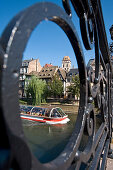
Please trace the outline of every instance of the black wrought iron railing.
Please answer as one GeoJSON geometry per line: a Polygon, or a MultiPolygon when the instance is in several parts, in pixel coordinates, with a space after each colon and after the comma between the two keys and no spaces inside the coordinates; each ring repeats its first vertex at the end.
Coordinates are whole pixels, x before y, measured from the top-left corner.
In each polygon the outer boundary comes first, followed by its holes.
{"type": "Polygon", "coordinates": [[[7,26],[0,39],[0,105],[0,129],[1,133],[0,148],[0,169],[19,169],[23,170],[36,169],[46,169],[50,170],[57,169],[61,170],[68,169],[105,169],[107,157],[110,152],[112,153],[110,145],[112,137],[112,114],[111,91],[112,69],[110,58],[108,43],[107,41],[100,0],[62,0],[64,9],[53,3],[47,2],[37,3],[16,15],[7,26]],[[32,32],[39,23],[46,19],[55,23],[60,26],[67,36],[73,48],[77,60],[80,80],[80,102],[76,124],[68,143],[62,153],[54,160],[48,163],[42,164],[33,156],[26,141],[23,131],[19,114],[18,88],[19,74],[23,53],[30,36],[32,32]],[[90,66],[87,68],[85,64],[83,51],[73,23],[71,17],[71,3],[79,19],[80,23],[80,27],[83,43],[86,50],[91,50],[93,47],[95,51],[94,69],[90,66]],[[96,124],[96,116],[94,106],[99,112],[98,116],[101,121],[101,124],[97,131],[95,124],[96,124]],[[84,148],[80,150],[81,141],[84,137],[84,133],[87,138],[84,148]]]}

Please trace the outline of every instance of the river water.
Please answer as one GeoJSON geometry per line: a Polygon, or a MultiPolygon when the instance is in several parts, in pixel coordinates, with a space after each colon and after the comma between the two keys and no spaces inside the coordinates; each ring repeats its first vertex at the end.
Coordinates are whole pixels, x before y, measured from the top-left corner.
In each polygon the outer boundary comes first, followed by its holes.
{"type": "Polygon", "coordinates": [[[22,119],[24,132],[28,142],[28,144],[30,147],[32,151],[35,156],[41,163],[45,163],[50,161],[57,157],[63,150],[65,147],[72,133],[76,120],[77,114],[73,113],[69,113],[68,115],[70,120],[67,124],[61,124],[51,125],[40,123],[35,122],[26,120],[23,120],[22,119]]]}

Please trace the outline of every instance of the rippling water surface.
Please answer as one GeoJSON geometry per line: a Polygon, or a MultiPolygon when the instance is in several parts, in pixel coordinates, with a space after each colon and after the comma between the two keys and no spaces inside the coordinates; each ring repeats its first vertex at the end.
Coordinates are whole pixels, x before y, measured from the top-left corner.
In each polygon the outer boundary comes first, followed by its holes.
{"type": "Polygon", "coordinates": [[[52,160],[56,157],[62,152],[65,147],[72,133],[75,123],[77,115],[75,113],[71,113],[67,116],[69,116],[70,120],[67,124],[61,124],[51,125],[40,123],[34,122],[32,121],[22,120],[25,134],[26,137],[29,145],[36,158],[41,162],[44,163],[52,160]]]}

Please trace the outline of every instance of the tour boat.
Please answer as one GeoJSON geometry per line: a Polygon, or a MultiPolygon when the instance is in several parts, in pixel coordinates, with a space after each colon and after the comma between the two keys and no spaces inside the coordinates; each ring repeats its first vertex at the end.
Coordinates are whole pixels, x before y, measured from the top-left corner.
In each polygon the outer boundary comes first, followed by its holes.
{"type": "Polygon", "coordinates": [[[24,119],[32,121],[36,121],[41,123],[54,124],[64,124],[68,122],[69,121],[71,120],[67,117],[69,116],[65,114],[61,108],[57,107],[52,108],[52,107],[45,108],[37,107],[31,107],[31,109],[30,111],[28,106],[28,112],[26,107],[25,112],[24,109],[20,112],[22,113],[20,114],[22,119],[24,119]]]}

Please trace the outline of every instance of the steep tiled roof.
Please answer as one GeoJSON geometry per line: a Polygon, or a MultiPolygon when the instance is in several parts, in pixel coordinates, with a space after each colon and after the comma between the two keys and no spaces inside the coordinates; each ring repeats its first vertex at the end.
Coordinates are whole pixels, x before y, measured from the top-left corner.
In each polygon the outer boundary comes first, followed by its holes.
{"type": "Polygon", "coordinates": [[[67,76],[70,76],[78,74],[78,69],[76,68],[72,68],[74,69],[70,69],[70,70],[67,74],[67,76]]]}
{"type": "Polygon", "coordinates": [[[44,67],[52,67],[54,65],[50,64],[45,64],[44,67]]]}
{"type": "Polygon", "coordinates": [[[41,78],[52,78],[53,76],[56,72],[58,68],[58,66],[52,66],[50,67],[43,67],[41,71],[38,73],[38,77],[41,78]]]}
{"type": "Polygon", "coordinates": [[[38,72],[34,71],[33,71],[28,74],[25,75],[31,76],[34,75],[38,77],[38,72]]]}
{"type": "Polygon", "coordinates": [[[66,71],[64,69],[60,68],[58,70],[61,75],[63,79],[64,81],[66,77],[66,71]]]}
{"type": "Polygon", "coordinates": [[[32,60],[30,59],[29,60],[25,60],[21,61],[24,63],[25,62],[30,62],[32,60]]]}

